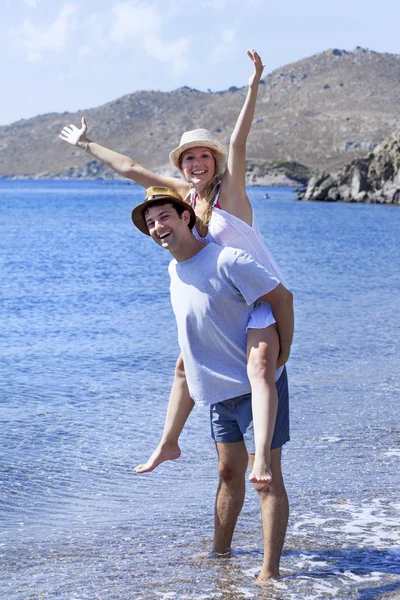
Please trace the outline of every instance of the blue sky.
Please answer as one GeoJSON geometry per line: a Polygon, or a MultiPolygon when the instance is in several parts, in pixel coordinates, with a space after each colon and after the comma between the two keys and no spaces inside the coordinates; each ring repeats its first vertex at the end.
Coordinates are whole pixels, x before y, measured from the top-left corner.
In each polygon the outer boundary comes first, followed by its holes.
{"type": "Polygon", "coordinates": [[[244,51],[253,47],[259,51],[266,65],[265,74],[277,68],[330,48],[354,49],[357,45],[381,52],[400,54],[400,1],[336,0],[327,3],[320,0],[286,0],[280,3],[266,0],[57,0],[0,0],[0,64],[1,70],[0,125],[50,112],[73,111],[95,107],[137,90],[172,90],[185,85],[202,90],[222,90],[234,85],[239,87],[247,84],[251,64],[244,51]]]}

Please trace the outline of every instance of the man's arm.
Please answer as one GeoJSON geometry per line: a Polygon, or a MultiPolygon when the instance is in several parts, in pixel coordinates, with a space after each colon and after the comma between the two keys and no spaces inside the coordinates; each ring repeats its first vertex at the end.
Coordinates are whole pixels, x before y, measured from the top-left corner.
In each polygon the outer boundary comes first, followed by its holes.
{"type": "Polygon", "coordinates": [[[286,363],[289,357],[294,331],[294,321],[293,294],[280,283],[270,292],[259,298],[262,301],[267,302],[271,305],[279,336],[280,344],[280,352],[277,363],[277,367],[281,366],[286,363]]]}

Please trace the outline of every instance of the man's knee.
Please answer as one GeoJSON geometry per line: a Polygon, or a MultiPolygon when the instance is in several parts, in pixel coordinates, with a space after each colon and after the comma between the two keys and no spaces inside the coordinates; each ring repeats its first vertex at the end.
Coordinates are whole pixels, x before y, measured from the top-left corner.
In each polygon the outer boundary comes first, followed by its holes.
{"type": "Polygon", "coordinates": [[[218,467],[218,474],[220,478],[223,482],[228,484],[232,483],[236,483],[242,480],[244,480],[245,472],[243,469],[239,469],[237,466],[219,462],[218,467]]]}
{"type": "Polygon", "coordinates": [[[217,442],[216,444],[218,455],[218,472],[220,480],[228,484],[237,484],[245,481],[245,475],[248,464],[248,456],[244,442],[232,443],[226,443],[226,444],[217,442]]]}

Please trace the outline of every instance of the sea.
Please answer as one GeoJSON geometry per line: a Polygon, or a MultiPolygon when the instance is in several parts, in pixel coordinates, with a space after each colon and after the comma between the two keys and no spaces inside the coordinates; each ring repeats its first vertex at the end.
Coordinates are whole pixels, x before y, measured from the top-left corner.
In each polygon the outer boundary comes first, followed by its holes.
{"type": "Polygon", "coordinates": [[[217,475],[216,451],[210,436],[208,410],[195,407],[181,437],[182,456],[145,475],[135,474],[134,467],[148,458],[160,438],[178,349],[175,323],[169,300],[168,253],[132,226],[131,209],[144,198],[142,188],[124,182],[36,181],[0,180],[0,600],[239,600],[243,599],[304,600],[400,598],[400,446],[399,442],[400,400],[400,208],[396,206],[298,201],[291,188],[249,188],[248,192],[267,245],[280,266],[295,296],[296,331],[288,367],[291,409],[291,441],[283,448],[283,471],[290,501],[290,517],[279,580],[261,586],[255,581],[263,560],[259,500],[250,483],[236,529],[231,558],[198,558],[210,549],[217,475]]]}

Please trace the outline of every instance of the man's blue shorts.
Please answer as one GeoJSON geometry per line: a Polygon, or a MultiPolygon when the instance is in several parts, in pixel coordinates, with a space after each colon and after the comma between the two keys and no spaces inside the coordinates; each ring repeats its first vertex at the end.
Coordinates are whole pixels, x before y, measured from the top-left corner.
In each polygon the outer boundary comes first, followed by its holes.
{"type": "MultiPolygon", "coordinates": [[[[228,443],[244,441],[249,454],[255,454],[255,446],[251,404],[251,393],[242,396],[230,399],[211,405],[210,409],[211,431],[212,438],[217,442],[228,443]]],[[[273,449],[282,447],[286,442],[290,440],[289,427],[289,396],[286,366],[276,384],[278,395],[278,406],[276,422],[271,447],[273,449]]]]}

